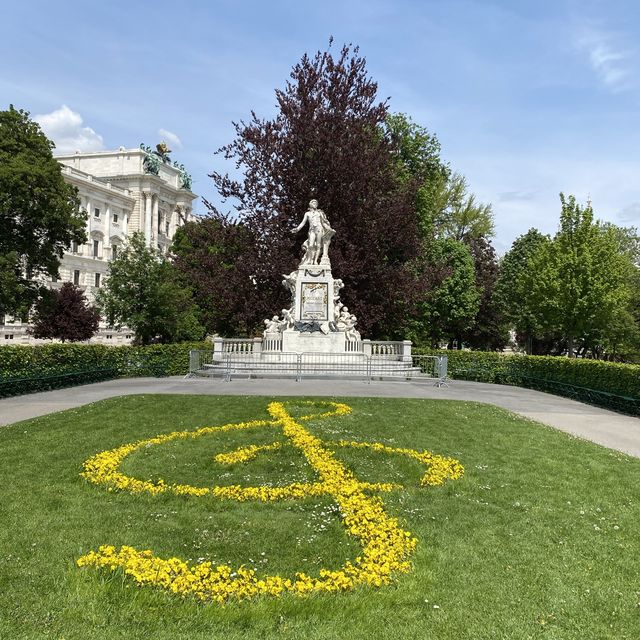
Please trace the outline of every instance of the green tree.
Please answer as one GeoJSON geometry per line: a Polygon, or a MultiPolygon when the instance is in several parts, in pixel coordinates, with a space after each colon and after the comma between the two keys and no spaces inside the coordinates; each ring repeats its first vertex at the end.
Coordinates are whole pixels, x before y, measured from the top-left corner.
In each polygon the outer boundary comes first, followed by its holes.
{"type": "Polygon", "coordinates": [[[496,298],[495,291],[500,269],[498,260],[495,250],[489,241],[482,236],[477,238],[471,238],[468,243],[474,264],[475,281],[479,297],[479,308],[472,325],[463,335],[464,342],[473,349],[484,350],[502,350],[509,341],[508,326],[501,306],[496,298]]]}
{"type": "Polygon", "coordinates": [[[628,255],[620,251],[620,243],[615,231],[594,222],[591,206],[584,208],[577,204],[573,195],[566,198],[560,193],[562,207],[559,230],[552,242],[545,245],[531,258],[525,282],[530,308],[536,311],[538,326],[544,330],[559,329],[565,341],[569,357],[574,357],[577,340],[585,341],[589,336],[606,330],[616,316],[628,309],[631,294],[630,285],[633,265],[628,255]]]}
{"type": "Polygon", "coordinates": [[[85,294],[80,288],[66,281],[59,290],[44,290],[41,297],[36,305],[32,323],[31,332],[35,338],[58,339],[62,341],[82,341],[90,339],[98,330],[100,315],[96,308],[88,304],[85,294]]]}
{"type": "Polygon", "coordinates": [[[430,245],[427,260],[443,269],[444,277],[434,286],[430,287],[429,293],[420,305],[418,314],[411,324],[411,339],[418,344],[429,344],[435,348],[444,342],[451,344],[456,340],[460,348],[462,335],[471,327],[479,309],[480,297],[475,281],[474,261],[468,246],[451,238],[437,239],[430,245]]]}
{"type": "Polygon", "coordinates": [[[198,319],[198,310],[192,299],[190,289],[180,282],[173,266],[159,251],[146,247],[143,234],[136,233],[131,237],[129,245],[109,266],[109,274],[104,288],[98,292],[97,301],[108,322],[116,327],[129,326],[135,333],[137,342],[143,344],[154,342],[173,342],[202,339],[205,331],[198,319]]]}
{"type": "Polygon", "coordinates": [[[452,238],[458,241],[469,241],[470,239],[483,237],[488,238],[494,235],[493,213],[491,204],[485,204],[478,202],[475,195],[470,193],[466,178],[459,173],[455,173],[445,182],[439,184],[439,191],[436,195],[437,211],[435,222],[435,231],[438,236],[452,238]]]}
{"type": "Polygon", "coordinates": [[[500,271],[494,294],[496,304],[500,309],[506,320],[514,329],[519,343],[523,344],[529,353],[538,352],[540,345],[534,343],[535,336],[540,336],[542,332],[542,327],[537,309],[531,307],[528,287],[527,276],[531,268],[530,263],[534,256],[544,249],[552,240],[533,227],[525,234],[517,238],[513,243],[510,251],[505,254],[500,263],[500,271]]]}
{"type": "Polygon", "coordinates": [[[425,239],[433,237],[435,233],[435,224],[441,210],[441,194],[450,177],[450,169],[440,158],[441,146],[436,136],[420,125],[414,122],[405,113],[390,114],[385,121],[385,135],[390,139],[394,153],[398,177],[403,182],[415,181],[417,185],[416,194],[416,208],[418,213],[421,233],[425,239]]]}
{"type": "Polygon", "coordinates": [[[59,265],[65,249],[74,241],[81,243],[86,240],[85,230],[86,214],[80,211],[76,189],[64,181],[59,163],[52,156],[54,145],[42,132],[38,124],[30,120],[28,112],[10,107],[7,111],[0,111],[0,272],[0,313],[14,313],[28,309],[37,296],[42,278],[57,276],[59,265]]]}

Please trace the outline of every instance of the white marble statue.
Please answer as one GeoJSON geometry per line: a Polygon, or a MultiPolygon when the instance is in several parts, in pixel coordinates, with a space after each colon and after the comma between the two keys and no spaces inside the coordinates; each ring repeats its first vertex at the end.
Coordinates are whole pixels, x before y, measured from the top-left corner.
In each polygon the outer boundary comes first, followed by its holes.
{"type": "Polygon", "coordinates": [[[280,323],[281,330],[283,331],[287,329],[293,328],[295,322],[292,310],[288,309],[282,309],[282,320],[280,323]]]}
{"type": "Polygon", "coordinates": [[[309,227],[307,240],[303,244],[304,254],[302,260],[301,265],[312,265],[324,263],[329,263],[328,251],[330,242],[335,232],[331,227],[325,214],[318,206],[318,201],[314,199],[309,202],[309,209],[305,213],[301,222],[293,232],[297,233],[308,223],[309,227]]]}
{"type": "Polygon", "coordinates": [[[297,271],[294,271],[287,275],[283,273],[283,278],[282,285],[287,289],[288,289],[293,299],[295,297],[295,293],[297,278],[297,271]]]}
{"type": "Polygon", "coordinates": [[[267,319],[264,320],[265,328],[264,334],[271,333],[269,334],[278,333],[281,331],[281,322],[278,316],[275,314],[271,320],[267,319]]]}
{"type": "Polygon", "coordinates": [[[338,331],[345,331],[348,323],[351,317],[351,315],[348,310],[348,308],[340,303],[341,308],[338,316],[335,322],[338,331]]]}
{"type": "Polygon", "coordinates": [[[357,321],[356,315],[350,314],[349,318],[345,322],[345,336],[348,341],[358,341],[362,338],[360,334],[355,328],[357,321]]]}

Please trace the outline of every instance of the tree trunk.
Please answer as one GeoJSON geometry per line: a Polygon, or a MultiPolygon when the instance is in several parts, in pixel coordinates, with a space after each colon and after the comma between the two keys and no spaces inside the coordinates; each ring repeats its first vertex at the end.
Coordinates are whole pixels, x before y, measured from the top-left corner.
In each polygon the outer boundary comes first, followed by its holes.
{"type": "Polygon", "coordinates": [[[572,335],[569,335],[567,339],[567,349],[568,353],[567,354],[569,358],[573,358],[575,357],[573,345],[574,340],[572,335]]]}

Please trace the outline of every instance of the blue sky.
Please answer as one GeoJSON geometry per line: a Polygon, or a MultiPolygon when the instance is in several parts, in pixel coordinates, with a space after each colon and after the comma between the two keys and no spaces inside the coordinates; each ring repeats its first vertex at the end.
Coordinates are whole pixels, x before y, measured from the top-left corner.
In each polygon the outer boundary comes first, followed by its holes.
{"type": "Polygon", "coordinates": [[[62,150],[133,147],[142,142],[153,145],[164,137],[192,174],[196,193],[217,201],[208,173],[215,169],[233,169],[212,152],[233,138],[232,121],[247,118],[252,108],[262,117],[275,114],[274,88],[283,86],[290,70],[303,53],[326,48],[330,34],[338,47],[344,42],[358,44],[383,97],[390,97],[391,110],[406,112],[440,137],[443,158],[465,176],[479,199],[493,203],[496,220],[496,247],[503,253],[517,236],[534,226],[547,233],[555,232],[559,213],[558,192],[573,193],[583,203],[590,193],[597,217],[624,225],[640,225],[640,3],[633,1],[382,0],[316,2],[273,0],[268,2],[214,1],[69,0],[56,2],[4,2],[0,24],[0,56],[4,62],[0,80],[0,109],[12,103],[37,115],[62,150]]]}

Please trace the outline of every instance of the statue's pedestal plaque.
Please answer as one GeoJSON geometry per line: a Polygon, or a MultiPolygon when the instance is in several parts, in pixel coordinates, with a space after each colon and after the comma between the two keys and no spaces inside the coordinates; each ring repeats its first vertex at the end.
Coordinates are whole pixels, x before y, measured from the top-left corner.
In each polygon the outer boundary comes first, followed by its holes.
{"type": "Polygon", "coordinates": [[[321,268],[315,267],[302,266],[290,275],[295,278],[295,285],[293,315],[295,321],[305,323],[313,322],[324,323],[334,321],[334,282],[330,266],[321,268]]]}

